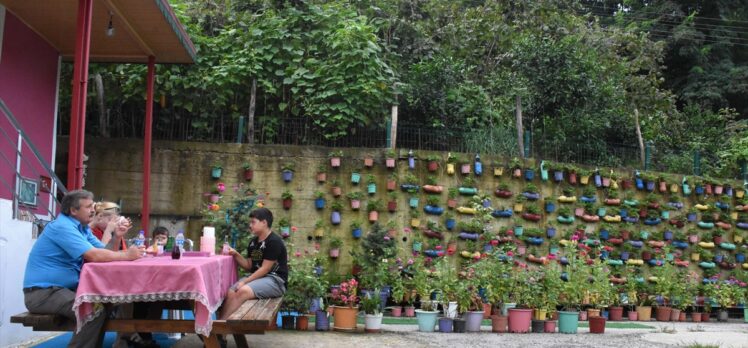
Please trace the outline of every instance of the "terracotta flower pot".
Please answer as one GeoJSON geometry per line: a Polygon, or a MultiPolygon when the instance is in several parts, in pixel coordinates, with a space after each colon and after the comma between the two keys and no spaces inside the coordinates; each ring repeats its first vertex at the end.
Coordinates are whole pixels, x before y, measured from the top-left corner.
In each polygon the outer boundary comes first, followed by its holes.
{"type": "Polygon", "coordinates": [[[401,317],[402,315],[402,309],[404,309],[400,306],[394,306],[396,307],[392,307],[391,313],[393,317],[401,317]]]}
{"type": "Polygon", "coordinates": [[[679,321],[680,316],[681,312],[679,309],[671,308],[670,319],[670,321],[674,321],[675,322],[679,321]]]}
{"type": "Polygon", "coordinates": [[[334,317],[334,330],[339,331],[356,331],[357,325],[358,307],[354,307],[332,306],[334,309],[333,315],[334,317]]]}
{"type": "Polygon", "coordinates": [[[317,180],[319,183],[323,183],[326,182],[326,178],[327,174],[326,172],[320,172],[318,173],[317,174],[317,180]]]}
{"type": "Polygon", "coordinates": [[[609,320],[612,321],[621,321],[623,317],[623,307],[618,306],[614,306],[609,308],[609,320]]]}
{"type": "Polygon", "coordinates": [[[603,334],[605,330],[606,319],[604,317],[596,316],[594,317],[590,317],[589,320],[589,325],[590,333],[599,334],[603,334]]]}
{"type": "Polygon", "coordinates": [[[291,208],[292,206],[292,199],[283,199],[282,202],[283,209],[287,210],[291,208]]]}
{"type": "Polygon", "coordinates": [[[308,330],[309,322],[309,317],[306,315],[300,315],[296,317],[295,328],[297,329],[295,330],[304,331],[308,330]]]}
{"type": "Polygon", "coordinates": [[[694,322],[701,322],[702,320],[702,313],[697,312],[693,312],[691,315],[693,323],[694,322]]]}
{"type": "Polygon", "coordinates": [[[436,161],[429,161],[427,165],[427,168],[429,172],[435,172],[438,168],[438,162],[436,161]]]}
{"type": "Polygon", "coordinates": [[[506,333],[508,330],[508,317],[506,316],[496,315],[492,315],[491,318],[492,328],[492,332],[501,333],[506,333]]]}
{"type": "Polygon", "coordinates": [[[389,191],[393,191],[396,190],[397,184],[395,180],[388,180],[386,185],[386,189],[389,191]]]}
{"type": "Polygon", "coordinates": [[[335,186],[331,188],[332,195],[335,197],[338,197],[342,195],[342,188],[337,186],[335,186]]]}
{"type": "Polygon", "coordinates": [[[650,306],[636,306],[636,312],[638,317],[638,321],[650,321],[651,319],[651,313],[652,307],[650,306]]]}
{"type": "Polygon", "coordinates": [[[670,307],[661,306],[657,306],[656,309],[656,320],[659,321],[670,321],[671,309],[670,307]]]}
{"type": "Polygon", "coordinates": [[[244,180],[249,181],[251,181],[253,178],[253,173],[254,173],[252,169],[246,169],[243,174],[244,180]]]}

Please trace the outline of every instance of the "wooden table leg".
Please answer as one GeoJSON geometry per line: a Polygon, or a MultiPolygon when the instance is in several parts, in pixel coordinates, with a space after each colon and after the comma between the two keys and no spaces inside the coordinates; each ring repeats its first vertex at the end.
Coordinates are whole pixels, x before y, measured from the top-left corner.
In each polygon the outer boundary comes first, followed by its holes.
{"type": "Polygon", "coordinates": [[[216,334],[212,334],[209,336],[200,335],[203,339],[204,344],[206,348],[220,348],[220,345],[216,334]]]}
{"type": "Polygon", "coordinates": [[[248,343],[244,334],[233,334],[234,339],[238,348],[249,348],[248,343]]]}

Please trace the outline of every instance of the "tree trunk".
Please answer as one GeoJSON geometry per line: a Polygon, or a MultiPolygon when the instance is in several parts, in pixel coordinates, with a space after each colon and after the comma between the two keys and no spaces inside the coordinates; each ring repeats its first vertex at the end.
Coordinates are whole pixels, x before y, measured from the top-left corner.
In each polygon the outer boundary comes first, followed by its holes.
{"type": "Polygon", "coordinates": [[[257,82],[255,77],[252,80],[250,100],[248,114],[247,135],[249,144],[254,144],[254,120],[256,104],[256,86],[257,82]]]}
{"type": "Polygon", "coordinates": [[[524,150],[523,131],[522,117],[521,98],[520,96],[516,96],[516,120],[517,134],[518,146],[519,154],[520,158],[525,158],[524,150]]]}
{"type": "Polygon", "coordinates": [[[643,168],[645,165],[646,158],[645,157],[645,151],[643,139],[640,126],[638,108],[634,108],[635,123],[637,139],[639,144],[641,164],[643,168]]]}
{"type": "Polygon", "coordinates": [[[99,116],[99,132],[100,136],[107,138],[109,137],[109,127],[107,113],[105,109],[104,96],[104,89],[102,77],[98,72],[94,76],[94,81],[96,92],[96,99],[98,108],[99,116]]]}

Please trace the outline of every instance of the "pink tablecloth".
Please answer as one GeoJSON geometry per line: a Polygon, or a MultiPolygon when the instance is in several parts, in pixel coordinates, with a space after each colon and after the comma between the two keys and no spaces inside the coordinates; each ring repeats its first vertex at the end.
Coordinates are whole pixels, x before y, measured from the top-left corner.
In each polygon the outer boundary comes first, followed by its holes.
{"type": "Polygon", "coordinates": [[[120,303],[189,300],[195,300],[195,331],[200,334],[209,335],[212,328],[211,316],[221,304],[229,288],[236,280],[235,262],[231,256],[214,256],[210,257],[183,257],[178,260],[173,260],[169,257],[147,257],[134,261],[99,263],[84,263],[73,308],[76,315],[78,331],[87,322],[94,318],[102,310],[95,304],[104,303],[120,303]]]}

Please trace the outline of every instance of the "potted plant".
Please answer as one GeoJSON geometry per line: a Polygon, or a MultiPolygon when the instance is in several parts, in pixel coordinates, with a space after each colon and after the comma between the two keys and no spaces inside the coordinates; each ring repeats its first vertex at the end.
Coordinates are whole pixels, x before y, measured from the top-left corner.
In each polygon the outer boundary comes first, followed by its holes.
{"type": "Polygon", "coordinates": [[[358,314],[358,303],[359,299],[358,294],[358,281],[354,278],[341,282],[338,288],[338,291],[331,294],[331,298],[334,304],[333,308],[335,320],[334,323],[334,329],[340,331],[355,331],[357,326],[356,321],[358,314]]]}
{"type": "Polygon", "coordinates": [[[349,192],[346,196],[350,201],[350,205],[352,210],[356,210],[360,209],[361,199],[363,196],[362,192],[356,191],[352,192],[349,192]]]}
{"type": "Polygon", "coordinates": [[[211,168],[211,178],[215,180],[220,179],[222,175],[222,170],[223,168],[221,164],[217,162],[213,164],[211,168]]]}
{"type": "Polygon", "coordinates": [[[377,190],[376,183],[376,178],[373,174],[368,174],[367,177],[367,192],[370,196],[371,195],[375,194],[377,190]]]}
{"type": "Polygon", "coordinates": [[[424,262],[422,257],[416,257],[412,268],[418,270],[412,273],[412,283],[419,297],[421,305],[420,309],[416,310],[416,316],[418,320],[419,331],[424,332],[433,332],[435,327],[438,313],[434,308],[434,303],[430,300],[430,296],[433,289],[431,277],[429,276],[429,272],[421,271],[425,269],[424,262]]]}
{"type": "Polygon", "coordinates": [[[300,314],[296,318],[296,330],[307,330],[308,328],[310,304],[314,299],[318,299],[325,294],[326,285],[324,281],[314,273],[315,260],[312,258],[289,258],[288,264],[294,271],[289,273],[288,277],[287,290],[284,295],[283,300],[284,305],[287,309],[295,311],[300,314]]]}
{"type": "Polygon", "coordinates": [[[331,167],[335,168],[339,168],[341,165],[341,158],[343,157],[343,153],[342,150],[337,150],[329,153],[328,156],[330,159],[330,163],[331,167]]]}
{"type": "Polygon", "coordinates": [[[281,196],[283,209],[287,210],[291,208],[292,206],[293,199],[293,195],[289,190],[285,190],[282,194],[281,196]]]}
{"type": "Polygon", "coordinates": [[[324,222],[320,219],[318,219],[315,224],[314,237],[320,239],[318,238],[322,238],[324,236],[325,228],[324,222]]]}
{"type": "Polygon", "coordinates": [[[446,170],[448,175],[453,175],[455,172],[455,163],[457,162],[458,158],[450,152],[447,156],[447,166],[446,170]]]}
{"type": "Polygon", "coordinates": [[[315,198],[315,209],[319,210],[324,209],[326,204],[325,195],[322,191],[317,190],[314,194],[315,198]]]}
{"type": "Polygon", "coordinates": [[[253,178],[253,173],[252,164],[249,162],[244,162],[242,166],[243,170],[243,177],[245,181],[251,181],[253,178]]]}
{"type": "Polygon", "coordinates": [[[365,332],[370,333],[377,333],[381,331],[383,314],[380,310],[381,304],[381,298],[378,291],[368,291],[365,295],[361,297],[360,303],[361,307],[365,314],[365,332]]]}
{"type": "Polygon", "coordinates": [[[324,164],[320,164],[317,168],[317,173],[316,178],[318,183],[324,183],[326,182],[327,174],[327,169],[325,165],[324,164]]]}
{"type": "Polygon", "coordinates": [[[342,190],[340,182],[338,179],[333,179],[331,182],[331,192],[334,198],[335,197],[340,197],[342,194],[342,190]]]}
{"type": "Polygon", "coordinates": [[[379,211],[383,209],[383,204],[381,200],[382,199],[372,199],[367,202],[367,210],[369,214],[369,220],[372,224],[378,220],[379,211]]]}
{"type": "Polygon", "coordinates": [[[282,180],[287,183],[291,181],[293,178],[294,171],[295,165],[293,162],[288,162],[284,164],[283,164],[281,168],[281,172],[282,180]]]}
{"type": "Polygon", "coordinates": [[[341,239],[337,237],[334,236],[329,239],[329,256],[334,259],[338,258],[340,254],[340,248],[342,247],[343,243],[341,239]]]}
{"type": "Polygon", "coordinates": [[[390,191],[392,192],[388,192],[388,197],[389,199],[387,203],[387,209],[390,213],[394,213],[397,209],[397,198],[398,194],[397,191],[390,191]]]}
{"type": "Polygon", "coordinates": [[[278,224],[280,231],[281,237],[286,238],[290,236],[290,223],[286,217],[282,217],[278,222],[278,224]]]}
{"type": "Polygon", "coordinates": [[[398,178],[397,173],[391,173],[389,177],[386,184],[386,189],[391,192],[396,190],[397,188],[397,180],[398,178]]]}
{"type": "Polygon", "coordinates": [[[448,208],[452,209],[456,208],[457,204],[457,200],[456,198],[458,193],[458,189],[454,187],[450,187],[448,190],[448,197],[447,204],[448,208]]]}
{"type": "Polygon", "coordinates": [[[352,233],[352,237],[356,239],[360,238],[362,234],[361,226],[361,222],[357,220],[353,220],[350,225],[351,233],[352,233]]]}
{"type": "Polygon", "coordinates": [[[389,149],[386,151],[385,160],[386,168],[391,169],[395,168],[397,156],[397,152],[393,149],[389,149]]]}
{"type": "Polygon", "coordinates": [[[433,154],[426,156],[427,166],[427,170],[430,172],[435,172],[437,171],[439,166],[439,162],[437,161],[441,160],[441,157],[437,155],[433,154]]]}
{"type": "Polygon", "coordinates": [[[351,184],[356,185],[360,184],[361,176],[361,168],[360,164],[358,164],[352,169],[351,176],[351,184]]]}
{"type": "Polygon", "coordinates": [[[341,214],[342,208],[342,203],[338,200],[334,200],[332,204],[331,205],[331,223],[334,225],[339,225],[341,222],[342,218],[341,214]]]}
{"type": "Polygon", "coordinates": [[[374,164],[374,159],[372,155],[370,154],[366,154],[364,157],[364,166],[368,168],[372,168],[374,164]]]}
{"type": "Polygon", "coordinates": [[[426,200],[426,204],[424,207],[424,211],[426,214],[435,215],[440,215],[444,212],[444,208],[438,206],[439,202],[439,196],[435,196],[431,195],[433,196],[428,196],[426,200]]]}

